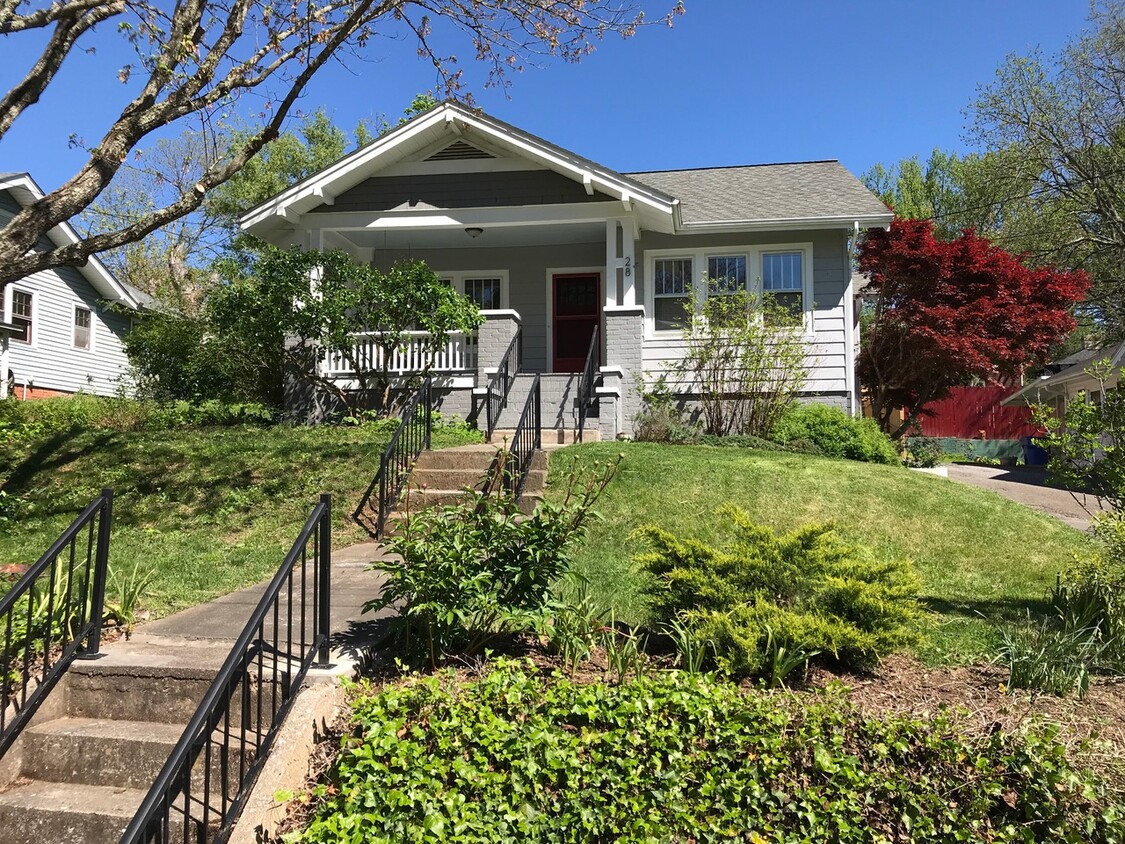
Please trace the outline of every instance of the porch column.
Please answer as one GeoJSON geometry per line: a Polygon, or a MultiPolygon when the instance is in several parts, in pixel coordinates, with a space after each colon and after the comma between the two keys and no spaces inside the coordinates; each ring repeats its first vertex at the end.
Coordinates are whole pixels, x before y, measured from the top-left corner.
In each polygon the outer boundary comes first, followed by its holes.
{"type": "Polygon", "coordinates": [[[478,330],[476,377],[476,383],[478,390],[486,387],[489,379],[497,370],[503,357],[521,326],[521,317],[517,311],[508,309],[500,310],[485,310],[481,312],[484,321],[478,330]]]}
{"type": "Polygon", "coordinates": [[[618,276],[619,258],[618,235],[618,219],[606,219],[606,262],[605,291],[605,306],[607,310],[619,305],[618,292],[618,276]]]}
{"type": "Polygon", "coordinates": [[[639,393],[636,388],[636,380],[643,372],[643,306],[609,306],[604,310],[606,330],[606,366],[602,368],[604,394],[608,399],[613,393],[616,419],[607,419],[611,414],[603,414],[602,422],[603,436],[611,433],[607,429],[609,422],[613,423],[612,438],[621,433],[632,434],[633,418],[640,409],[639,393]]]}

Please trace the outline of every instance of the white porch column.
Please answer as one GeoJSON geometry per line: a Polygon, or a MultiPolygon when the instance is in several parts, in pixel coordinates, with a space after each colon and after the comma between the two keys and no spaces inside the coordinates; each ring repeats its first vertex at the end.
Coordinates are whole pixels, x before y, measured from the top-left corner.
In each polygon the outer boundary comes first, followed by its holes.
{"type": "Polygon", "coordinates": [[[606,309],[618,306],[618,270],[619,262],[617,229],[618,231],[618,219],[611,218],[606,220],[606,270],[605,283],[605,305],[606,309]]]}
{"type": "Polygon", "coordinates": [[[632,220],[621,220],[622,234],[622,306],[631,307],[636,305],[636,287],[635,283],[637,271],[635,257],[635,241],[634,237],[635,227],[632,220]]]}
{"type": "Polygon", "coordinates": [[[0,399],[6,399],[8,395],[9,349],[9,335],[7,331],[0,329],[0,399]]]}

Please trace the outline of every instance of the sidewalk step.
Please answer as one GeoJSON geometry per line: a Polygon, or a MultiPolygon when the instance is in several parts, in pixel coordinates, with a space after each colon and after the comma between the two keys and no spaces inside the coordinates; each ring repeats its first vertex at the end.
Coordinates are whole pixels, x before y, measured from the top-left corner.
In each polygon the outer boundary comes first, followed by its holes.
{"type": "MultiPolygon", "coordinates": [[[[0,794],[0,828],[4,844],[116,844],[146,795],[146,790],[107,786],[63,784],[31,780],[22,782],[0,794]]],[[[182,840],[183,827],[174,817],[169,841],[182,840]]]]}

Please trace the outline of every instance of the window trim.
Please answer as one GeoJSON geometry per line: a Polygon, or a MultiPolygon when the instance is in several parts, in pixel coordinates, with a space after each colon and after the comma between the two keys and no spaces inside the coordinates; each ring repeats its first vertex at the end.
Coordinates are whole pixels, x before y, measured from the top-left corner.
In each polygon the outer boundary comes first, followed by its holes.
{"type": "Polygon", "coordinates": [[[762,294],[763,256],[767,254],[802,253],[802,322],[806,336],[810,338],[814,335],[814,296],[813,242],[792,243],[771,243],[752,245],[708,246],[685,248],[651,249],[644,250],[645,274],[644,279],[645,337],[651,339],[669,339],[681,336],[680,329],[655,330],[655,263],[657,259],[692,258],[694,275],[692,288],[695,312],[699,311],[707,293],[700,268],[706,269],[710,258],[744,256],[747,262],[747,292],[759,298],[762,294]]]}
{"type": "Polygon", "coordinates": [[[470,279],[486,279],[497,278],[500,282],[500,302],[498,309],[509,309],[509,270],[484,269],[480,270],[435,271],[436,275],[443,281],[449,281],[452,285],[454,290],[461,295],[465,296],[465,280],[470,279]]]}
{"type": "Polygon", "coordinates": [[[661,336],[677,334],[683,329],[663,329],[658,331],[655,327],[656,316],[655,309],[656,299],[687,299],[687,309],[693,313],[698,311],[699,286],[695,277],[698,265],[698,256],[691,252],[678,252],[680,253],[655,255],[650,262],[651,269],[647,277],[650,281],[646,288],[646,322],[652,326],[651,331],[661,336]],[[689,277],[689,286],[686,294],[655,294],[655,265],[657,261],[674,261],[676,260],[691,262],[691,273],[689,277]]]}
{"type": "Polygon", "coordinates": [[[13,336],[10,342],[26,348],[38,348],[38,344],[40,329],[39,298],[38,291],[21,287],[15,284],[9,284],[6,289],[4,303],[4,321],[9,324],[13,324],[14,294],[18,292],[31,296],[31,338],[30,342],[17,339],[13,336]]]}
{"type": "Polygon", "coordinates": [[[95,308],[82,303],[74,303],[72,310],[71,337],[71,349],[78,351],[88,353],[94,352],[95,346],[95,308]],[[80,310],[89,313],[88,345],[83,347],[76,344],[77,318],[77,314],[80,310]]]}

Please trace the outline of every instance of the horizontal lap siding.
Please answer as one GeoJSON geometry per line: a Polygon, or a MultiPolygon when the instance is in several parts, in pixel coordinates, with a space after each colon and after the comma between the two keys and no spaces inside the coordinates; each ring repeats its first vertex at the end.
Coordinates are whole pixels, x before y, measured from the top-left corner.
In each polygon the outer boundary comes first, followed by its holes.
{"type": "Polygon", "coordinates": [[[548,343],[548,323],[550,316],[547,294],[547,268],[558,269],[604,266],[605,260],[605,244],[599,243],[503,248],[423,249],[409,251],[379,250],[376,255],[376,265],[386,268],[398,260],[408,258],[423,260],[438,274],[467,271],[508,270],[508,306],[520,314],[523,334],[523,370],[545,372],[551,367],[548,343]]]}
{"type": "Polygon", "coordinates": [[[102,395],[112,395],[118,392],[128,372],[128,362],[121,339],[130,327],[129,317],[107,312],[99,305],[97,293],[79,272],[71,268],[62,268],[56,271],[44,271],[12,283],[11,288],[30,291],[35,294],[34,319],[35,346],[29,346],[15,342],[10,343],[9,365],[19,386],[28,380],[37,388],[70,392],[80,391],[102,395]],[[76,304],[90,309],[94,348],[86,350],[72,348],[74,309],[76,304]]]}
{"type": "MultiPolygon", "coordinates": [[[[649,249],[720,249],[726,246],[768,246],[774,243],[813,243],[813,331],[807,361],[811,373],[805,389],[810,392],[841,393],[847,390],[845,313],[843,298],[849,273],[844,261],[843,233],[831,231],[680,237],[645,235],[639,243],[638,256],[638,301],[644,301],[644,274],[648,266],[642,251],[649,249]]],[[[646,373],[651,379],[683,356],[683,341],[677,338],[646,338],[642,356],[646,373]]]]}

